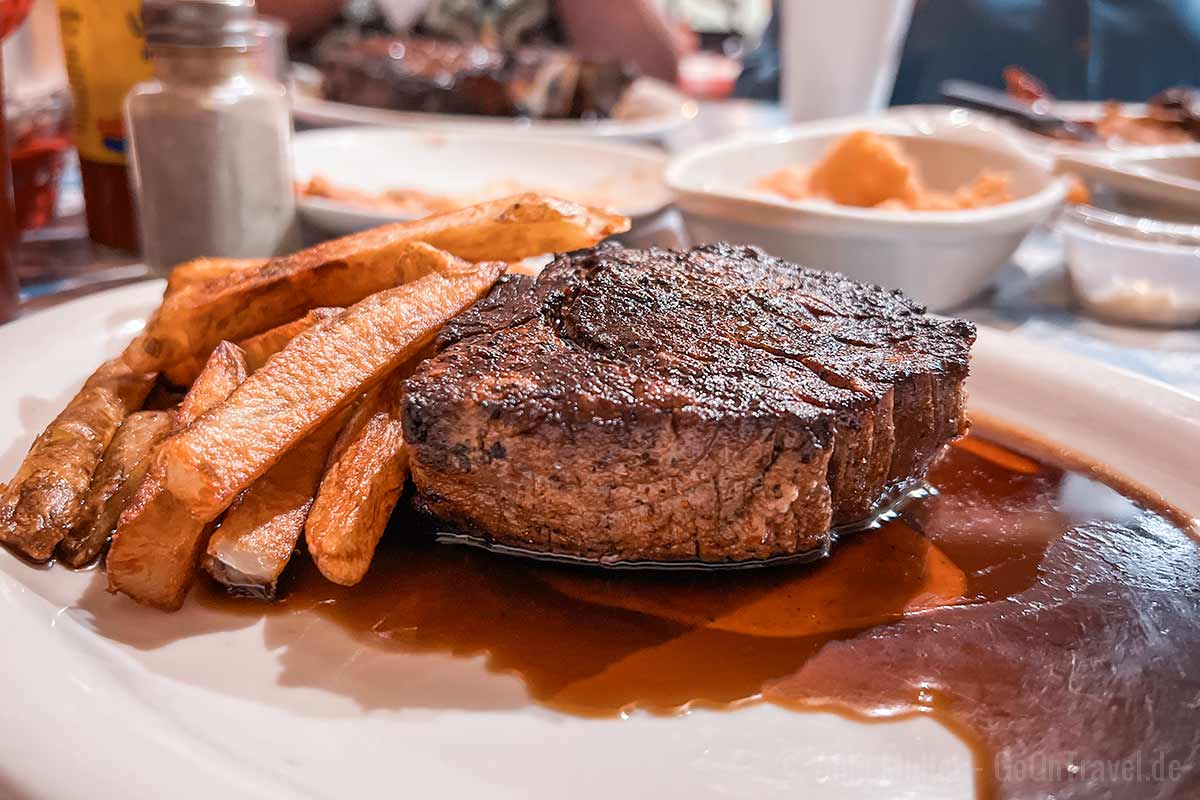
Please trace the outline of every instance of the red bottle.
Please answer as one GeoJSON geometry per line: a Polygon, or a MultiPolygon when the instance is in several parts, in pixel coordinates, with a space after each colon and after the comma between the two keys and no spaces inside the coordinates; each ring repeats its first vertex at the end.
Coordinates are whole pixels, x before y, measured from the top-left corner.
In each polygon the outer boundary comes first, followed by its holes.
{"type": "MultiPolygon", "coordinates": [[[[15,315],[18,303],[18,290],[13,253],[17,235],[17,229],[11,181],[11,171],[4,120],[2,67],[0,67],[0,323],[15,315]]],[[[0,0],[0,39],[6,36],[20,24],[28,13],[33,0],[0,0]]]]}

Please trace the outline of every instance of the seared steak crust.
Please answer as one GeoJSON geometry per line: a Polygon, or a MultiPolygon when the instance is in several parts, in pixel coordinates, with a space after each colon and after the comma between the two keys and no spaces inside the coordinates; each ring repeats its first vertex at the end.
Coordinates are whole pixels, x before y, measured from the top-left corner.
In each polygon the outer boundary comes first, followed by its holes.
{"type": "Polygon", "coordinates": [[[933,319],[901,295],[776,260],[755,248],[717,244],[683,252],[605,247],[558,257],[537,280],[511,276],[442,332],[439,354],[424,363],[406,384],[403,422],[420,506],[454,526],[515,546],[609,560],[744,560],[827,548],[829,527],[865,518],[889,491],[923,476],[934,456],[966,428],[962,387],[975,328],[965,321],[933,319]]]}

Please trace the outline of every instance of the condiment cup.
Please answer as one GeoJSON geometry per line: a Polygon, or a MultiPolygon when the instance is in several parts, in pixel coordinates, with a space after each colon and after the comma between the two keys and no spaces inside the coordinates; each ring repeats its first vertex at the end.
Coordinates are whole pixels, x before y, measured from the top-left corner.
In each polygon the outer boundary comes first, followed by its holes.
{"type": "Polygon", "coordinates": [[[1180,224],[1130,216],[1088,207],[1077,207],[1065,213],[1059,227],[1064,239],[1069,273],[1076,296],[1090,313],[1112,322],[1173,327],[1200,324],[1200,225],[1180,224]]]}

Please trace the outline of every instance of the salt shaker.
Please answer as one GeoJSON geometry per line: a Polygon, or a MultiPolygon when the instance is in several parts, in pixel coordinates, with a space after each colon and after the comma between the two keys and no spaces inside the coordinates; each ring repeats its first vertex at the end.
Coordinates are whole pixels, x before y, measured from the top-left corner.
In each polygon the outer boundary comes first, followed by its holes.
{"type": "Polygon", "coordinates": [[[131,149],[132,177],[138,206],[144,262],[160,271],[196,257],[260,258],[292,252],[300,246],[292,176],[291,119],[285,86],[256,67],[254,49],[257,45],[255,0],[144,0],[142,14],[147,47],[153,62],[154,78],[134,86],[126,99],[125,114],[131,149]]]}

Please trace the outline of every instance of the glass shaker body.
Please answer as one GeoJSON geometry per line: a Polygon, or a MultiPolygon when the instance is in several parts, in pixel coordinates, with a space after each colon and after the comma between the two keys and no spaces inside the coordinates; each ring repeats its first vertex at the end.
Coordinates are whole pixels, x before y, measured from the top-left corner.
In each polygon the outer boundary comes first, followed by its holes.
{"type": "Polygon", "coordinates": [[[252,51],[234,48],[160,47],[152,49],[155,77],[134,87],[126,101],[126,122],[130,137],[134,184],[138,207],[144,258],[149,266],[164,271],[176,264],[199,257],[257,258],[290,253],[300,246],[292,173],[290,108],[284,86],[258,72],[252,51]]]}

